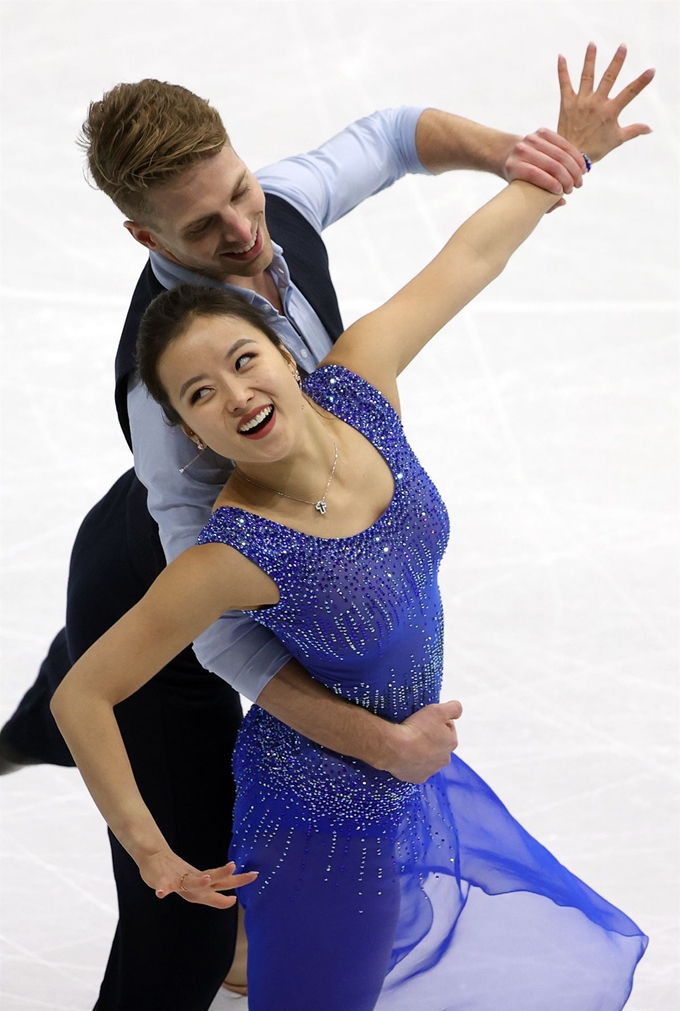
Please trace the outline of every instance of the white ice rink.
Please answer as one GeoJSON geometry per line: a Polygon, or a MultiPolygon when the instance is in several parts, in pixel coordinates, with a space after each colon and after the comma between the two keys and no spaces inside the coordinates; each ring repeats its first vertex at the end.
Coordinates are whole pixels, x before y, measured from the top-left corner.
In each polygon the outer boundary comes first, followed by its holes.
{"type": "MultiPolygon", "coordinates": [[[[376,107],[428,103],[520,134],[557,121],[556,55],[563,51],[575,72],[591,37],[607,58],[621,40],[630,44],[625,80],[654,65],[658,77],[622,120],[649,122],[655,130],[598,165],[567,207],[548,217],[498,281],[440,335],[405,376],[403,397],[406,428],[450,507],[453,534],[442,574],[447,618],[446,695],[464,701],[460,754],[494,787],[520,821],[577,874],[634,918],[652,938],[628,1006],[631,1011],[678,1011],[680,1000],[677,978],[676,483],[675,406],[677,379],[678,4],[670,2],[173,2],[36,2],[3,2],[3,508],[3,722],[32,681],[51,638],[63,622],[67,565],[75,531],[87,510],[131,463],[113,408],[113,358],[131,292],[146,257],[123,229],[120,212],[85,182],[75,139],[89,103],[118,81],[155,77],[186,85],[219,107],[238,153],[254,168],[311,147],[376,107]]],[[[2,1011],[91,1011],[117,918],[105,829],[75,770],[42,766],[2,778],[2,1011]]],[[[346,324],[387,298],[434,253],[457,225],[502,185],[498,179],[468,173],[401,181],[325,233],[346,324]]]]}

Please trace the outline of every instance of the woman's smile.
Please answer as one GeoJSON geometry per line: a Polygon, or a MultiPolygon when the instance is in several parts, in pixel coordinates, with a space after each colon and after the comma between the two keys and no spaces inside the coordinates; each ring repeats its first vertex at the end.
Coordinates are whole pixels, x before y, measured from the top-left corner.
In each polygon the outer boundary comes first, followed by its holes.
{"type": "Polygon", "coordinates": [[[276,411],[274,405],[270,403],[264,406],[251,411],[239,425],[238,430],[239,434],[250,439],[259,439],[263,438],[271,432],[276,422],[276,411]]]}

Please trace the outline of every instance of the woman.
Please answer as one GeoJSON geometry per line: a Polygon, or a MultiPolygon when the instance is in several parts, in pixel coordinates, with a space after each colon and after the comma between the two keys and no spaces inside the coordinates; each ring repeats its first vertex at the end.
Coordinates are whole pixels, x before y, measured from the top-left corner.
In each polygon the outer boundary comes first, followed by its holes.
{"type": "MultiPolygon", "coordinates": [[[[438,698],[442,666],[442,615],[436,577],[449,529],[444,505],[405,440],[398,415],[397,376],[431,337],[501,271],[556,198],[515,181],[460,228],[438,256],[388,303],[348,328],[321,367],[301,385],[293,362],[252,307],[219,291],[183,287],[162,296],[148,309],[140,335],[139,364],[143,382],[202,452],[206,445],[237,464],[197,545],[168,566],[142,601],[80,659],[53,698],[53,711],[88,786],[113,831],[161,898],[173,892],[220,907],[235,902],[220,892],[239,886],[249,941],[249,996],[251,1011],[411,1011],[614,1011],[624,1005],[646,940],[635,924],[568,872],[518,825],[488,787],[458,758],[424,784],[407,783],[315,745],[254,705],[244,721],[234,756],[238,792],[232,857],[247,872],[235,875],[232,864],[200,874],[169,849],[137,790],[112,711],[226,610],[243,609],[273,630],[313,676],[343,696],[397,722],[438,698]]],[[[563,107],[570,102],[567,139],[598,161],[619,142],[563,84],[563,107]]]]}

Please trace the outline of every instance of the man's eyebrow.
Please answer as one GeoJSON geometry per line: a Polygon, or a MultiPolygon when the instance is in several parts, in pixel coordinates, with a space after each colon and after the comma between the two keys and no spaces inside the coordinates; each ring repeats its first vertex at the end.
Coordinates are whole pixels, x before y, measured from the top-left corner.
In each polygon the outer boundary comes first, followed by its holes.
{"type": "MultiPolygon", "coordinates": [[[[193,230],[213,219],[216,215],[213,213],[202,216],[193,220],[181,227],[180,231],[184,234],[193,230]]],[[[245,167],[242,173],[236,183],[232,192],[231,199],[233,199],[234,194],[240,189],[247,175],[248,170],[245,167]]]]}
{"type": "MultiPolygon", "coordinates": [[[[256,343],[253,338],[240,338],[232,345],[225,355],[225,360],[227,360],[239,349],[243,346],[250,343],[256,343]]],[[[182,400],[185,394],[192,384],[209,377],[205,374],[200,374],[185,381],[182,385],[179,392],[179,400],[182,400]]]]}

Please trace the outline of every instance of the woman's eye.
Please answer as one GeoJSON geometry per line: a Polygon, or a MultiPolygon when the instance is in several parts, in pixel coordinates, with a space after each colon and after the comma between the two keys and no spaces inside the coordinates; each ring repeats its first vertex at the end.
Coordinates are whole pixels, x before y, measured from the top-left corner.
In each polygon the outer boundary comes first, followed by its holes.
{"type": "Polygon", "coordinates": [[[253,352],[249,353],[246,353],[238,357],[235,362],[235,369],[238,371],[245,364],[249,361],[256,356],[253,352]]]}
{"type": "Polygon", "coordinates": [[[205,397],[210,391],[210,388],[206,387],[203,387],[198,389],[193,392],[190,398],[190,403],[194,404],[205,397]]]}
{"type": "Polygon", "coordinates": [[[245,186],[241,189],[233,194],[233,199],[239,199],[247,194],[248,190],[248,186],[245,186]]]}

